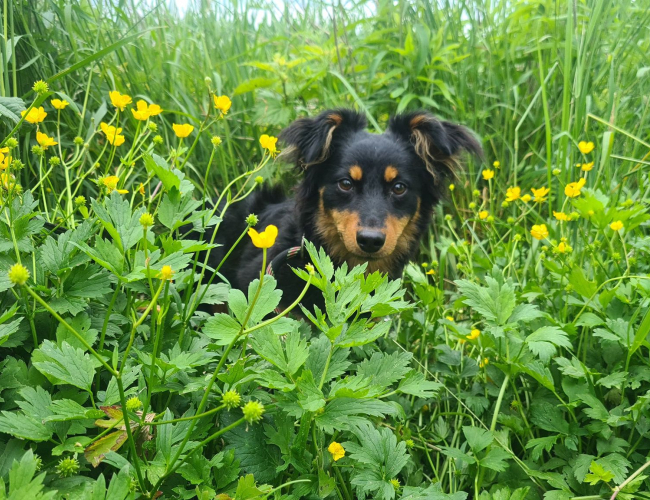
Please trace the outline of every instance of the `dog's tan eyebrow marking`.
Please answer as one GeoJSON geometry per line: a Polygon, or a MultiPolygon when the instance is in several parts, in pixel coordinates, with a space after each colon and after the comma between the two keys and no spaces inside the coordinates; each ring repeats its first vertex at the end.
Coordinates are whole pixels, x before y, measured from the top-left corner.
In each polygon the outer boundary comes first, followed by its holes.
{"type": "Polygon", "coordinates": [[[361,181],[363,174],[361,167],[354,165],[349,169],[349,173],[352,179],[356,181],[361,181]]]}
{"type": "Polygon", "coordinates": [[[384,178],[387,183],[391,182],[396,178],[398,174],[398,170],[396,168],[392,166],[387,166],[384,173],[384,178]]]}

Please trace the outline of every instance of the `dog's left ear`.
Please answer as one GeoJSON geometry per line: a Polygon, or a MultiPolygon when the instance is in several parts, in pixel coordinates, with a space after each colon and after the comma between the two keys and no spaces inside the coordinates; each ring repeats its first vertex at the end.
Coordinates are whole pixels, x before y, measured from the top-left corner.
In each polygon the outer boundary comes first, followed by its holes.
{"type": "Polygon", "coordinates": [[[396,115],[392,117],[389,123],[389,131],[412,145],[416,153],[423,161],[427,169],[438,183],[439,178],[455,175],[460,166],[460,157],[465,152],[474,154],[479,157],[483,157],[483,151],[479,142],[467,128],[445,121],[441,121],[428,112],[422,111],[417,111],[411,113],[396,115]]]}
{"type": "Polygon", "coordinates": [[[304,118],[296,120],[280,133],[279,138],[286,146],[281,155],[302,169],[324,162],[329,156],[336,143],[348,135],[366,128],[366,120],[365,116],[353,110],[347,109],[333,109],[321,113],[313,118],[304,118]]]}

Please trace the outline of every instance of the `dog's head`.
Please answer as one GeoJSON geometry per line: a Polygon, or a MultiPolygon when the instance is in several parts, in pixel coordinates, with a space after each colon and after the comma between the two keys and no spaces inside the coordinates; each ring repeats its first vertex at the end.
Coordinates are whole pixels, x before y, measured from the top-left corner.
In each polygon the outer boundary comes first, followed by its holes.
{"type": "Polygon", "coordinates": [[[351,110],[339,109],[324,112],[314,118],[297,120],[283,131],[280,137],[286,146],[284,153],[304,172],[304,178],[299,188],[298,201],[304,225],[312,233],[305,235],[324,245],[335,260],[352,264],[369,261],[369,269],[390,272],[403,265],[415,248],[420,236],[430,221],[432,210],[444,191],[444,180],[454,174],[463,151],[481,155],[481,146],[468,130],[458,125],[436,119],[433,115],[423,111],[393,116],[384,134],[371,134],[366,131],[365,116],[351,110]]]}

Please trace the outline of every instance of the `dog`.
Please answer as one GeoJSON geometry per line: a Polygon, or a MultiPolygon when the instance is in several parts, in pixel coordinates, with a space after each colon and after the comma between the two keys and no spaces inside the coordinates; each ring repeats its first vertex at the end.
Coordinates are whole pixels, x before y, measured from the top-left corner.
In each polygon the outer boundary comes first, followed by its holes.
{"type": "MultiPolygon", "coordinates": [[[[214,269],[246,228],[246,216],[253,212],[259,219],[256,229],[262,232],[270,223],[278,227],[278,236],[275,243],[268,251],[269,272],[275,275],[279,288],[284,292],[280,307],[286,307],[298,297],[305,284],[290,268],[304,266],[307,261],[299,250],[305,239],[324,249],[336,266],[347,263],[349,267],[367,262],[367,272],[381,271],[393,279],[400,277],[405,266],[417,253],[420,241],[430,225],[434,208],[444,194],[446,181],[457,172],[464,152],[482,157],[482,148],[475,136],[465,127],[438,119],[428,112],[419,111],[395,115],[390,119],[387,130],[381,134],[368,133],[365,115],[349,109],[326,110],[314,118],[299,118],[279,134],[283,149],[280,156],[294,164],[304,175],[291,197],[279,186],[265,186],[241,202],[228,208],[215,239],[222,246],[212,253],[208,264],[214,269]]],[[[221,272],[233,287],[246,291],[250,282],[259,277],[262,264],[262,251],[254,247],[249,238],[244,238],[222,266],[221,272]]],[[[300,303],[307,307],[322,302],[319,290],[313,290],[300,303]]]]}

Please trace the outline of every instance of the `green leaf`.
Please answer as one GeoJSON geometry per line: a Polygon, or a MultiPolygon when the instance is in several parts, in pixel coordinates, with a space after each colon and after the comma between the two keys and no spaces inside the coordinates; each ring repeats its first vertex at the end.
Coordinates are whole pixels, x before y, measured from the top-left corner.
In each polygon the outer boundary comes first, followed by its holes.
{"type": "MultiPolygon", "coordinates": [[[[79,333],[90,346],[93,346],[99,335],[99,332],[95,329],[91,329],[91,319],[86,313],[82,313],[67,321],[70,326],[78,333],[79,333]]],[[[79,339],[60,323],[57,327],[56,334],[57,343],[60,347],[65,341],[72,347],[85,351],[86,349],[79,339]]]]}
{"type": "Polygon", "coordinates": [[[357,373],[360,377],[369,380],[369,385],[374,385],[385,388],[402,379],[410,370],[411,361],[413,357],[412,353],[403,351],[397,351],[391,354],[380,352],[373,353],[370,359],[367,359],[358,364],[357,373]]]}
{"type": "Polygon", "coordinates": [[[501,448],[492,447],[485,457],[479,460],[480,465],[487,468],[494,470],[498,472],[504,472],[508,467],[507,460],[511,458],[510,454],[501,448]]]}
{"type": "Polygon", "coordinates": [[[210,338],[214,340],[216,345],[229,345],[236,337],[241,330],[241,326],[235,319],[228,315],[223,313],[218,313],[207,320],[203,328],[203,333],[210,338]]]}
{"type": "Polygon", "coordinates": [[[467,464],[472,464],[476,463],[476,459],[469,455],[456,448],[444,446],[440,446],[441,453],[454,459],[463,461],[467,464]]]}
{"type": "Polygon", "coordinates": [[[185,176],[180,170],[176,169],[172,171],[166,163],[165,160],[156,154],[152,155],[145,153],[143,157],[145,167],[149,174],[157,176],[162,183],[165,190],[168,191],[173,188],[180,189],[181,180],[183,180],[185,176]]]}
{"type": "Polygon", "coordinates": [[[62,383],[69,384],[84,390],[91,392],[91,387],[95,371],[95,367],[88,354],[86,354],[80,349],[76,349],[66,342],[62,342],[61,349],[49,340],[45,340],[38,351],[44,361],[34,361],[33,364],[41,373],[52,376],[57,380],[55,383],[62,383]]]}
{"type": "Polygon", "coordinates": [[[569,282],[573,287],[575,291],[581,295],[586,298],[590,298],[595,295],[598,288],[597,283],[592,281],[587,280],[582,269],[576,266],[571,271],[569,275],[569,282]]]}
{"type": "Polygon", "coordinates": [[[267,495],[273,488],[267,485],[263,485],[258,488],[254,477],[251,473],[247,475],[239,478],[238,485],[235,494],[235,500],[252,500],[266,498],[267,495]]]}
{"type": "Polygon", "coordinates": [[[249,79],[239,84],[235,89],[233,93],[235,96],[253,91],[259,88],[267,88],[279,81],[277,79],[261,77],[249,79]]]}
{"type": "MultiPolygon", "coordinates": [[[[43,483],[46,476],[46,472],[34,477],[38,467],[38,463],[32,451],[28,450],[23,456],[20,461],[14,461],[9,473],[9,491],[8,500],[22,500],[26,499],[35,500],[51,500],[57,497],[57,491],[43,492],[43,483]]],[[[5,492],[3,483],[0,479],[0,496],[4,498],[5,492]]]]}
{"type": "Polygon", "coordinates": [[[351,428],[351,424],[367,421],[363,418],[358,417],[364,415],[384,418],[387,415],[394,415],[398,412],[391,404],[375,399],[338,398],[326,404],[324,411],[316,417],[315,421],[318,427],[323,429],[326,433],[331,434],[336,430],[347,430],[351,428]]]}
{"type": "Polygon", "coordinates": [[[96,467],[103,461],[107,453],[111,451],[116,452],[126,441],[128,436],[125,430],[119,430],[108,434],[98,439],[85,449],[84,454],[85,459],[95,467],[96,467]]]}
{"type": "Polygon", "coordinates": [[[463,426],[463,433],[470,447],[474,453],[478,453],[488,447],[493,442],[494,438],[491,432],[488,430],[476,427],[467,426],[463,426]]]}
{"type": "Polygon", "coordinates": [[[310,370],[304,370],[296,382],[296,386],[299,393],[298,396],[298,404],[306,411],[314,412],[325,406],[325,400],[322,392],[317,385],[310,370]]]}
{"type": "Polygon", "coordinates": [[[413,395],[422,398],[430,398],[435,396],[438,390],[445,386],[441,384],[433,381],[427,381],[422,373],[412,370],[401,380],[397,390],[403,393],[413,395]]]}
{"type": "Polygon", "coordinates": [[[609,482],[614,478],[614,474],[610,471],[607,470],[596,462],[594,460],[590,466],[590,472],[586,476],[584,482],[587,482],[593,486],[594,485],[601,481],[605,483],[609,482]]]}
{"type": "Polygon", "coordinates": [[[0,432],[10,434],[18,438],[33,441],[45,441],[51,438],[53,433],[44,425],[38,420],[28,415],[6,411],[2,411],[2,415],[0,415],[0,432]]]}
{"type": "Polygon", "coordinates": [[[513,312],[516,304],[514,289],[513,285],[509,282],[501,283],[491,276],[486,276],[487,288],[468,280],[457,280],[456,283],[460,292],[465,298],[464,302],[475,310],[486,319],[494,322],[498,325],[504,325],[513,312]]]}
{"type": "Polygon", "coordinates": [[[94,419],[101,418],[105,415],[102,411],[89,408],[85,408],[75,401],[70,399],[61,399],[52,402],[49,407],[49,409],[53,414],[43,419],[45,422],[52,421],[54,422],[87,419],[94,419]]]}
{"type": "Polygon", "coordinates": [[[531,421],[536,425],[542,429],[551,432],[567,435],[569,434],[569,424],[562,411],[560,408],[548,402],[542,401],[542,402],[531,404],[531,421]]]}
{"type": "Polygon", "coordinates": [[[557,347],[563,347],[570,350],[572,348],[572,344],[565,332],[557,327],[551,326],[545,326],[535,331],[526,338],[526,343],[531,351],[544,363],[548,363],[551,358],[556,355],[557,347]]]}
{"type": "Polygon", "coordinates": [[[0,116],[7,118],[15,125],[20,121],[21,117],[21,113],[27,109],[24,102],[21,98],[15,97],[6,97],[2,96],[4,97],[0,97],[0,116]]]}

